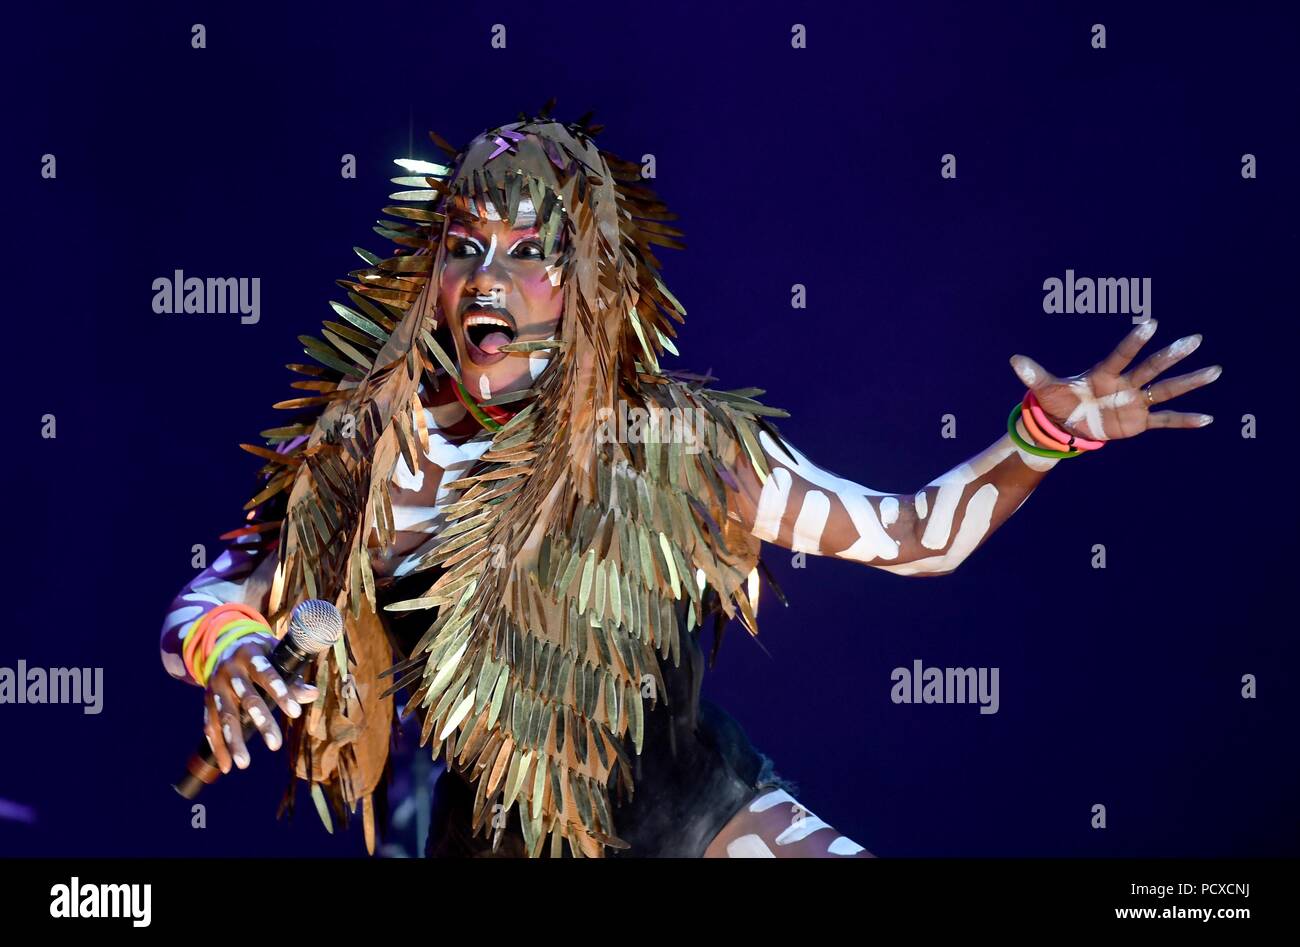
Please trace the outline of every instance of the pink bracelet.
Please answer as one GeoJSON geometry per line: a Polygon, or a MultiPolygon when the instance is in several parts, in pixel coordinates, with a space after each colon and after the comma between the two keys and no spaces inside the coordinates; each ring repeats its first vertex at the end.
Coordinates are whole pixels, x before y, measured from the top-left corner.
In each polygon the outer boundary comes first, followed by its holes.
{"type": "Polygon", "coordinates": [[[1073,435],[1063,431],[1049,420],[1031,389],[1026,396],[1026,403],[1030,410],[1033,418],[1048,436],[1060,441],[1072,449],[1087,450],[1094,450],[1103,447],[1106,441],[1093,440],[1073,435]]]}

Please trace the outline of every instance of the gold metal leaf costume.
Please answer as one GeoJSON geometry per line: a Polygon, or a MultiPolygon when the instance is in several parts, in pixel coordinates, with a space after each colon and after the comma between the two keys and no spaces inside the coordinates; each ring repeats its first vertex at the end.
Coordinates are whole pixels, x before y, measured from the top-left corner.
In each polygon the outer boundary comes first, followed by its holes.
{"type": "Polygon", "coordinates": [[[432,135],[453,160],[449,168],[409,160],[389,215],[375,230],[404,248],[388,260],[357,250],[370,265],[343,282],[352,304],[331,303],[339,319],[324,323],[324,341],[302,337],[308,354],[325,367],[293,366],[314,378],[296,386],[313,393],[280,406],[320,409],[316,419],[264,432],[271,446],[309,435],[305,443],[286,452],[247,447],[268,460],[253,526],[268,530],[281,509],[279,564],[270,604],[273,622],[304,597],[333,599],[348,618],[348,644],[318,662],[315,679],[326,691],[294,732],[297,774],[311,781],[319,809],[327,797],[341,815],[362,803],[368,840],[373,850],[374,795],[385,767],[393,707],[384,687],[409,686],[423,715],[422,736],[475,786],[474,830],[502,830],[493,815],[517,806],[527,851],[535,857],[549,840],[551,854],[598,856],[619,840],[614,792],[627,799],[634,790],[628,747],[639,753],[659,667],[656,653],[676,663],[682,635],[711,615],[737,618],[757,632],[747,581],[756,569],[759,542],[727,515],[733,465],[743,456],[765,477],[758,436],[762,416],[783,414],[752,400],[757,391],[710,392],[699,378],[666,374],[658,364],[685,312],[659,279],[653,245],[679,246],[667,208],[642,184],[638,167],[597,149],[589,129],[541,116],[488,131],[459,154],[432,135]],[[486,202],[512,223],[522,194],[533,201],[547,254],[560,236],[564,314],[550,365],[530,390],[494,400],[523,408],[492,437],[479,465],[448,487],[460,490],[434,548],[406,565],[429,576],[423,594],[388,608],[428,613],[428,631],[391,680],[380,680],[393,654],[379,621],[367,540],[371,523],[386,546],[395,532],[387,486],[400,454],[413,471],[428,440],[417,389],[457,370],[434,336],[447,200],[458,195],[486,202]],[[638,408],[654,418],[698,419],[685,439],[671,423],[648,425],[640,438],[610,437],[611,419],[638,408]]]}

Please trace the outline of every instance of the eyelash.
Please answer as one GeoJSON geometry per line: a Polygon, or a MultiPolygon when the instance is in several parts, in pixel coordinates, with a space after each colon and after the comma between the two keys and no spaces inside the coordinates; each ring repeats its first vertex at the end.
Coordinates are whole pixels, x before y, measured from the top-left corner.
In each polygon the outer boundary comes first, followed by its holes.
{"type": "MultiPolygon", "coordinates": [[[[464,254],[459,251],[467,247],[473,247],[476,252],[472,255],[482,255],[483,249],[479,242],[471,238],[452,235],[449,239],[448,253],[455,258],[468,258],[469,254],[464,254]]],[[[540,244],[535,239],[527,238],[516,243],[509,253],[515,255],[514,251],[527,247],[534,248],[537,254],[526,256],[515,256],[516,259],[539,261],[544,258],[540,244]]]]}

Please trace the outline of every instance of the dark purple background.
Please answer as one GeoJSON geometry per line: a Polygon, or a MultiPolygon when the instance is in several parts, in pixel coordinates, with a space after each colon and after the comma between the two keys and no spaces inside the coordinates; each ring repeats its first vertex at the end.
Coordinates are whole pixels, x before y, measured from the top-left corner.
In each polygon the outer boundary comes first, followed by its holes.
{"type": "Polygon", "coordinates": [[[1020,389],[1006,359],[1021,351],[1062,375],[1086,370],[1127,331],[1126,316],[1043,314],[1042,280],[1065,274],[1152,277],[1158,345],[1200,330],[1206,342],[1185,366],[1225,365],[1222,381],[1175,406],[1217,415],[1208,430],[1154,433],[1058,467],[1024,509],[953,576],[921,581],[822,558],[794,571],[788,552],[768,550],[793,606],[763,603],[761,648],[734,625],[705,691],[735,714],[817,814],[881,855],[1296,855],[1295,402],[1296,22],[1251,8],[1074,4],[1068,13],[1030,2],[969,12],[955,4],[864,10],[847,5],[598,4],[351,3],[284,13],[279,3],[99,5],[89,14],[49,2],[31,5],[5,28],[7,293],[7,608],[0,665],[104,666],[105,710],[0,705],[0,797],[35,807],[35,825],[0,821],[0,852],[23,854],[359,854],[360,829],[328,838],[308,806],[291,825],[274,820],[283,762],[257,750],[253,769],[206,794],[209,829],[197,832],[169,783],[199,732],[199,694],[169,680],[158,661],[157,632],[167,601],[190,576],[190,547],[237,525],[258,463],[235,447],[280,420],[269,404],[291,395],[283,363],[301,359],[295,335],[316,330],[357,245],[387,251],[371,229],[414,128],[415,156],[436,159],[426,128],[459,143],[555,96],[569,121],[594,106],[605,146],[628,158],[656,154],[659,192],[680,215],[690,249],[665,253],[665,279],[690,312],[676,366],[713,370],[727,386],[759,385],[794,416],[781,427],[818,464],[878,489],[912,491],[995,440],[1020,389]],[[918,657],[928,665],[1000,667],[1001,712],[982,717],[973,706],[894,706],[889,671],[918,657]],[[179,268],[194,276],[260,276],[263,318],[154,315],[150,282],[179,268]],[[808,25],[809,49],[790,49],[791,23],[808,25]],[[508,50],[488,48],[494,22],[508,25],[508,50]],[[1241,699],[1241,674],[1259,675],[1259,699],[1241,699]],[[1240,178],[1242,153],[1258,155],[1259,180],[1240,178]],[[942,153],[958,155],[958,179],[939,178],[942,153]],[[38,437],[43,413],[57,414],[58,440],[38,437]],[[193,22],[208,26],[208,49],[189,48],[193,22]],[[1108,49],[1089,48],[1092,23],[1107,25],[1108,49]],[[358,179],[339,177],[341,154],[358,156],[358,179]],[[808,310],[789,307],[794,282],[808,286],[808,310]],[[1109,828],[1089,828],[1092,804],[1107,805],[1109,828]],[[1109,569],[1090,568],[1092,544],[1107,545],[1109,569]],[[43,153],[57,155],[58,179],[39,178],[43,153]],[[939,438],[945,413],[957,415],[957,441],[939,438]],[[1245,413],[1258,417],[1258,440],[1239,436],[1245,413]]]}

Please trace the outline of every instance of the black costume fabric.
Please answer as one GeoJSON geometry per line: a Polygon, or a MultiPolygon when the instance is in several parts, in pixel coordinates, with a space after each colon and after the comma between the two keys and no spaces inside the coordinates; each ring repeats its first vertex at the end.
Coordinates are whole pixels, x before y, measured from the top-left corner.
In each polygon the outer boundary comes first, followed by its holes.
{"type": "MultiPolygon", "coordinates": [[[[796,788],[776,773],[770,759],[754,747],[740,724],[718,705],[701,697],[705,660],[696,631],[683,634],[680,666],[661,660],[660,668],[667,693],[646,716],[646,731],[641,755],[632,754],[635,782],[634,798],[617,802],[614,815],[628,849],[610,853],[610,857],[701,857],[714,837],[741,807],[769,788],[782,788],[792,793],[796,788]]],[[[491,837],[472,833],[473,787],[450,767],[437,779],[425,855],[432,858],[527,857],[517,813],[512,811],[501,839],[494,850],[491,837]]],[[[405,654],[424,631],[425,620],[411,614],[393,613],[387,624],[396,646],[405,654]]],[[[400,583],[380,593],[381,602],[401,600],[407,594],[400,583]]]]}

